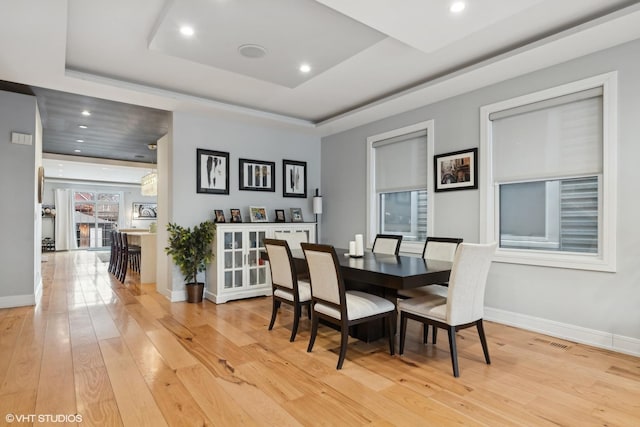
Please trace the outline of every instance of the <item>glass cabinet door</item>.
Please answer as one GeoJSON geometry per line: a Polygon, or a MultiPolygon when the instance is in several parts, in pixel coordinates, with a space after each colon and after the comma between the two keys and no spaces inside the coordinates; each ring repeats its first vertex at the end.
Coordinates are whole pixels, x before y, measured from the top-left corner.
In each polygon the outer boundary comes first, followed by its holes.
{"type": "Polygon", "coordinates": [[[235,232],[230,231],[228,232],[224,232],[224,289],[238,288],[244,286],[243,273],[244,256],[243,239],[243,233],[235,231],[235,232]]]}
{"type": "Polygon", "coordinates": [[[260,256],[260,252],[265,250],[264,245],[264,239],[266,236],[266,232],[264,231],[248,231],[248,275],[247,282],[249,287],[266,284],[266,265],[260,256]]]}

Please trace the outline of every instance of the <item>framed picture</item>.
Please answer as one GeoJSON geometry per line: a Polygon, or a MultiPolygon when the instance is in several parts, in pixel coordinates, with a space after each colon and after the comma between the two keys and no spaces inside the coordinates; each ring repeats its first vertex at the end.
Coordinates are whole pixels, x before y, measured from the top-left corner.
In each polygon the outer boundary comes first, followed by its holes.
{"type": "Polygon", "coordinates": [[[307,166],[306,162],[290,160],[283,160],[283,197],[292,197],[307,198],[307,174],[306,172],[307,166]]]}
{"type": "Polygon", "coordinates": [[[274,173],[275,169],[275,162],[244,159],[239,159],[239,189],[243,190],[260,191],[275,192],[275,177],[274,173]]]}
{"type": "Polygon", "coordinates": [[[290,208],[292,222],[303,222],[303,219],[302,212],[301,208],[290,208]]]}
{"type": "Polygon", "coordinates": [[[262,207],[250,206],[250,218],[251,222],[268,222],[266,207],[262,207]]]}
{"type": "Polygon", "coordinates": [[[133,219],[148,220],[153,220],[157,219],[157,203],[133,203],[132,216],[133,219]]]}
{"type": "Polygon", "coordinates": [[[472,149],[459,151],[434,156],[435,192],[472,189],[478,189],[478,183],[477,158],[478,151],[476,147],[472,149]]]}
{"type": "Polygon", "coordinates": [[[240,209],[230,209],[231,219],[230,223],[241,223],[242,221],[242,219],[240,209]]]}
{"type": "Polygon", "coordinates": [[[275,222],[285,222],[285,213],[283,209],[276,209],[275,212],[275,222]]]}
{"type": "Polygon", "coordinates": [[[229,153],[225,152],[201,149],[197,149],[197,193],[218,194],[229,194],[229,153]]]}
{"type": "Polygon", "coordinates": [[[225,223],[226,221],[223,210],[214,210],[214,217],[215,223],[225,223]]]}

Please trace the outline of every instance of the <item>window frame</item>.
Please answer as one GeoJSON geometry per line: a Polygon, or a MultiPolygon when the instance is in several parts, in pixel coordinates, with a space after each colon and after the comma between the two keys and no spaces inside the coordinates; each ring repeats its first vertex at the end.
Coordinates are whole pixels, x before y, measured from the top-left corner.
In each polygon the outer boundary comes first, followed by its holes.
{"type": "MultiPolygon", "coordinates": [[[[538,250],[497,248],[493,261],[500,262],[562,268],[612,272],[616,272],[616,241],[617,195],[617,72],[614,71],[563,85],[480,107],[481,140],[480,145],[482,152],[480,174],[480,238],[481,242],[499,241],[499,184],[494,182],[493,171],[492,122],[488,119],[491,113],[599,87],[603,88],[602,100],[603,104],[603,143],[601,184],[599,191],[599,230],[597,254],[586,254],[538,250]]],[[[541,176],[538,181],[546,181],[541,176]]]]}
{"type": "MultiPolygon", "coordinates": [[[[427,147],[427,161],[426,168],[431,168],[433,164],[434,148],[434,120],[428,120],[422,122],[367,137],[366,141],[367,153],[367,181],[366,204],[366,247],[370,249],[373,245],[374,240],[379,231],[380,217],[379,218],[380,204],[375,188],[375,153],[373,145],[376,142],[424,130],[426,131],[427,147]]],[[[433,173],[427,170],[427,236],[433,235],[434,225],[434,190],[433,173]]],[[[421,254],[424,246],[424,242],[408,242],[402,241],[400,249],[401,252],[421,254]]]]}

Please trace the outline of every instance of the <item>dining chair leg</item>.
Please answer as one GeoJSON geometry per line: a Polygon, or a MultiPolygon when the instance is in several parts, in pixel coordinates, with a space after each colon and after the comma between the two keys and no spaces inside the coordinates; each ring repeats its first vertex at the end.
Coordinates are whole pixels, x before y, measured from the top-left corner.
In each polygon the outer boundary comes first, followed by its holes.
{"type": "Polygon", "coordinates": [[[297,303],[294,307],[294,317],[291,335],[290,338],[290,342],[294,342],[297,331],[301,314],[301,306],[297,303]]]}
{"type": "Polygon", "coordinates": [[[429,326],[427,323],[423,323],[423,344],[427,344],[428,338],[428,334],[429,326]]]}
{"type": "Polygon", "coordinates": [[[345,358],[347,349],[348,341],[348,328],[342,327],[341,330],[341,343],[339,357],[337,367],[336,369],[341,369],[345,358]]]}
{"type": "Polygon", "coordinates": [[[311,352],[316,338],[318,327],[318,318],[316,315],[312,315],[312,325],[311,329],[310,340],[308,345],[307,352],[311,352]]]}
{"type": "Polygon", "coordinates": [[[435,346],[437,339],[437,332],[438,328],[436,326],[432,326],[432,344],[434,344],[435,346]]]}
{"type": "Polygon", "coordinates": [[[387,317],[386,321],[387,325],[387,329],[389,340],[389,344],[390,354],[392,357],[395,353],[395,337],[394,330],[393,326],[396,322],[397,317],[393,315],[387,317]]]}
{"type": "Polygon", "coordinates": [[[277,300],[274,298],[272,298],[272,314],[268,330],[272,330],[273,327],[276,319],[278,309],[279,309],[281,302],[277,300]]]}
{"type": "Polygon", "coordinates": [[[485,360],[487,364],[491,364],[488,349],[485,333],[484,332],[483,323],[482,319],[481,319],[476,322],[476,325],[481,342],[485,358],[485,360]]]}
{"type": "Polygon", "coordinates": [[[404,312],[401,312],[400,328],[399,347],[399,354],[402,355],[404,351],[405,340],[407,324],[407,318],[404,312]]]}
{"type": "Polygon", "coordinates": [[[312,309],[311,308],[311,304],[308,304],[307,307],[307,315],[308,319],[311,319],[311,313],[312,309]]]}
{"type": "Polygon", "coordinates": [[[455,326],[449,326],[448,331],[449,343],[452,363],[453,369],[454,377],[459,377],[459,373],[457,356],[456,341],[456,333],[455,326]]]}

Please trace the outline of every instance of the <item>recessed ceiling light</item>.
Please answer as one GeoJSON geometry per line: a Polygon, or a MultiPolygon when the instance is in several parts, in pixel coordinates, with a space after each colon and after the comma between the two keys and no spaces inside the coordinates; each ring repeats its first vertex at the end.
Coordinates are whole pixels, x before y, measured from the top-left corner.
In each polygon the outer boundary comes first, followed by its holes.
{"type": "Polygon", "coordinates": [[[82,129],[86,129],[89,128],[85,125],[79,125],[78,127],[82,129]]]}
{"type": "Polygon", "coordinates": [[[63,164],[58,164],[59,167],[63,167],[63,164]]]}
{"type": "Polygon", "coordinates": [[[456,1],[452,3],[450,7],[450,11],[453,13],[459,13],[463,11],[466,7],[466,6],[465,2],[461,1],[456,1]]]}
{"type": "Polygon", "coordinates": [[[311,71],[311,66],[308,64],[301,64],[299,68],[300,71],[304,73],[307,73],[311,71]]]}
{"type": "Polygon", "coordinates": [[[75,149],[74,152],[79,153],[82,151],[79,149],[75,149]]]}
{"type": "Polygon", "coordinates": [[[89,116],[92,114],[87,110],[83,110],[81,114],[84,116],[89,116]]]}
{"type": "Polygon", "coordinates": [[[83,143],[84,141],[85,140],[79,139],[77,139],[76,142],[83,143]]]}
{"type": "Polygon", "coordinates": [[[180,27],[180,30],[179,30],[182,35],[186,37],[192,37],[195,33],[194,28],[188,25],[184,25],[180,27]]]}

